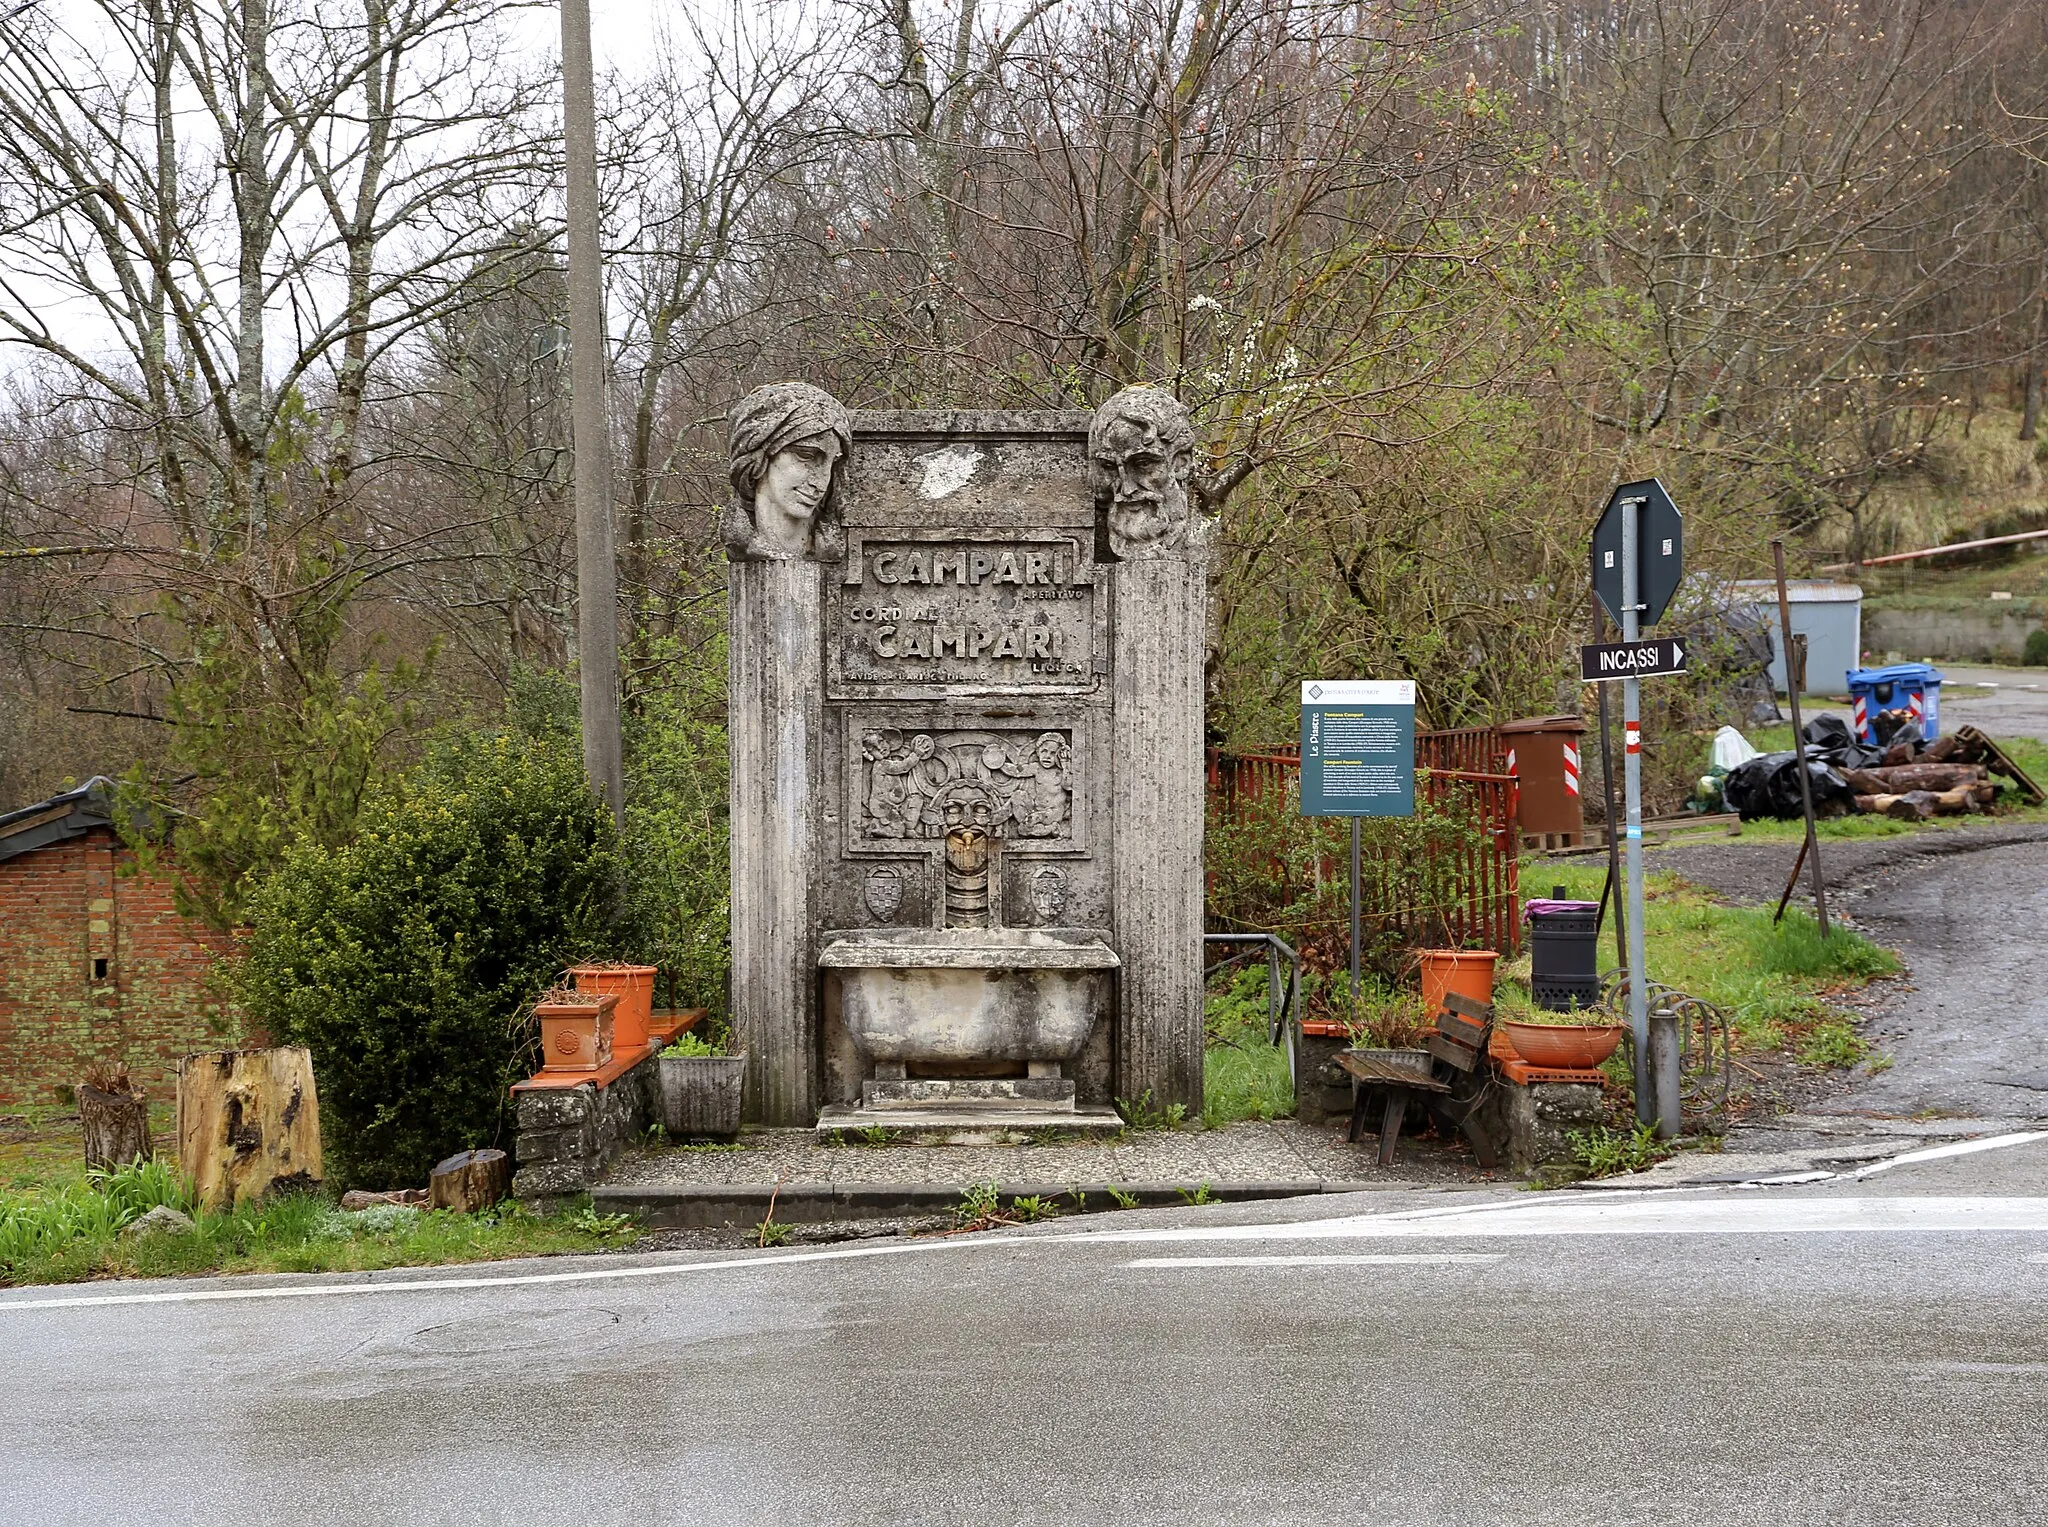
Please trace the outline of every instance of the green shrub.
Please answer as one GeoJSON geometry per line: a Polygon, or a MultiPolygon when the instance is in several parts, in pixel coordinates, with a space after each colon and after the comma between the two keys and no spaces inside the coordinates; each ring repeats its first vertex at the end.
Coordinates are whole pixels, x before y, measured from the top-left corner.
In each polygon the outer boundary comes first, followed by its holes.
{"type": "Polygon", "coordinates": [[[2022,661],[2026,666],[2048,666],[2048,629],[2037,629],[2029,634],[2023,648],[2022,661]]]}
{"type": "Polygon", "coordinates": [[[379,787],[365,803],[354,840],[336,849],[302,841],[255,894],[248,956],[238,973],[242,998],[280,1040],[306,1044],[313,1053],[331,1181],[368,1188],[422,1183],[438,1158],[498,1138],[510,1083],[530,1066],[524,1010],[557,973],[575,960],[619,954],[627,933],[621,913],[622,862],[614,823],[585,782],[573,740],[481,732],[445,740],[412,775],[379,787]]]}
{"type": "Polygon", "coordinates": [[[724,1047],[706,1040],[693,1032],[686,1031],[675,1036],[663,1051],[663,1055],[687,1058],[723,1057],[728,1053],[724,1047]]]}

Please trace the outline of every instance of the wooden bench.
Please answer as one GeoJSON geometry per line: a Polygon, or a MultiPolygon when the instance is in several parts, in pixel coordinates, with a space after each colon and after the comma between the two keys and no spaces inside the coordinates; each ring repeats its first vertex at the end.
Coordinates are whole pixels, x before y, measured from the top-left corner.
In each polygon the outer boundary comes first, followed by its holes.
{"type": "Polygon", "coordinates": [[[1346,1139],[1356,1142],[1363,1130],[1370,1100],[1376,1095],[1383,1098],[1378,1159],[1381,1166],[1392,1166],[1401,1128],[1412,1107],[1427,1113],[1446,1134],[1454,1128],[1464,1135],[1481,1167],[1497,1167],[1499,1154],[1473,1118],[1488,1078],[1485,1059],[1492,1022],[1492,1008],[1454,993],[1445,996],[1445,1005],[1426,1048],[1381,1056],[1351,1049],[1338,1054],[1337,1062],[1352,1079],[1354,1098],[1346,1139]]]}

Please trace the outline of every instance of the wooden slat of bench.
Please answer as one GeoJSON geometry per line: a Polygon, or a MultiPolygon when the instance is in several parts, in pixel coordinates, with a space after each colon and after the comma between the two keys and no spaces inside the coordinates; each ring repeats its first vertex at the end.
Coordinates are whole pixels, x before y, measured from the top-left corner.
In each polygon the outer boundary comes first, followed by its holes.
{"type": "Polygon", "coordinates": [[[1337,1058],[1339,1066],[1356,1080],[1377,1085],[1398,1085],[1435,1093],[1448,1093],[1448,1086],[1423,1073],[1395,1063],[1355,1055],[1341,1051],[1337,1058]]]}
{"type": "Polygon", "coordinates": [[[1471,1072],[1477,1068],[1480,1052],[1476,1049],[1441,1036],[1433,1036],[1429,1041],[1427,1047],[1433,1056],[1462,1071],[1471,1072]]]}
{"type": "Polygon", "coordinates": [[[1491,1005],[1476,1002],[1456,992],[1447,992],[1444,997],[1444,1006],[1453,1013],[1483,1023],[1491,1019],[1492,1013],[1491,1005]]]}
{"type": "Polygon", "coordinates": [[[1447,1011],[1439,1016],[1436,1030],[1445,1037],[1476,1048],[1484,1044],[1488,1031],[1488,1025],[1447,1011]]]}

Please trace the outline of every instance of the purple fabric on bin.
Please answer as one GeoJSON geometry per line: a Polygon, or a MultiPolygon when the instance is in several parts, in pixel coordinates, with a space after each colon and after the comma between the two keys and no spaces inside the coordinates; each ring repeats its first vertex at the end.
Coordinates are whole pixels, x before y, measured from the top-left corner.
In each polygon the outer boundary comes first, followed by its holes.
{"type": "Polygon", "coordinates": [[[1533,921],[1535,915],[1562,912],[1585,912],[1598,910],[1598,903],[1590,901],[1556,900],[1539,898],[1526,901],[1523,908],[1523,921],[1533,921]]]}

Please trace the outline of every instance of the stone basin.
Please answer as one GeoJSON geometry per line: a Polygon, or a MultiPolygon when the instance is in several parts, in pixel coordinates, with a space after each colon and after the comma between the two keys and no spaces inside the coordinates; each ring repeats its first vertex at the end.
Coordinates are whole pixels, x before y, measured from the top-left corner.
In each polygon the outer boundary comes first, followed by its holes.
{"type": "Polygon", "coordinates": [[[827,935],[818,964],[840,978],[842,1020],[861,1055],[875,1062],[1071,1061],[1083,1047],[1099,1016],[1108,1010],[1110,974],[1121,963],[1100,929],[868,929],[827,935]]]}

